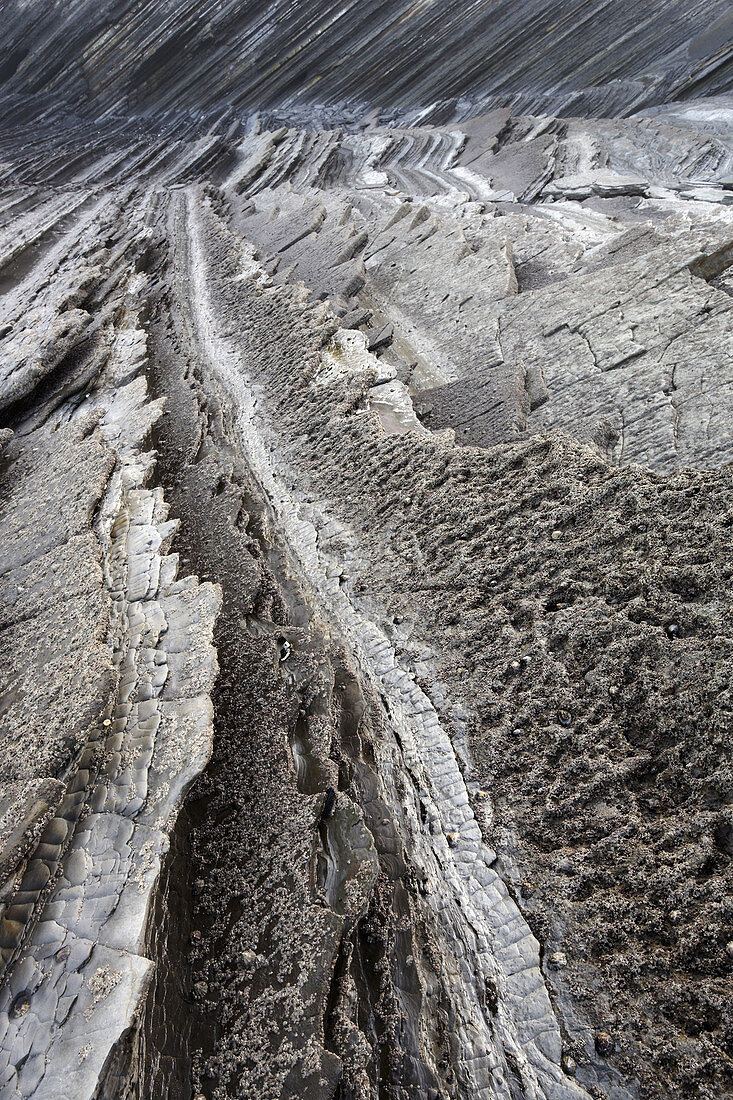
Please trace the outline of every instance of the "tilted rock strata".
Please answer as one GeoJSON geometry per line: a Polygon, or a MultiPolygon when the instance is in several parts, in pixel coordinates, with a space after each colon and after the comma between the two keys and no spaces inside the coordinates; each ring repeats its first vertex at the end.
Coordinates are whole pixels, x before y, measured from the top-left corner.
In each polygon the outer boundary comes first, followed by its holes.
{"type": "MultiPolygon", "coordinates": [[[[461,442],[485,445],[521,437],[522,432],[562,429],[593,445],[613,463],[641,462],[659,470],[684,465],[704,466],[730,460],[731,365],[728,342],[732,304],[725,274],[733,258],[733,215],[724,203],[667,198],[643,199],[629,184],[586,208],[563,199],[527,206],[506,190],[492,193],[501,202],[487,206],[475,175],[473,193],[465,194],[455,164],[462,141],[441,145],[439,132],[423,149],[389,131],[377,136],[331,134],[327,146],[304,149],[301,135],[282,131],[276,143],[263,145],[259,136],[244,143],[240,178],[236,168],[227,181],[237,192],[244,181],[253,198],[244,202],[232,195],[232,208],[241,232],[256,243],[288,279],[299,279],[334,302],[347,325],[361,325],[384,364],[414,392],[418,412],[432,429],[454,428],[461,442]],[[417,192],[409,201],[396,202],[400,188],[417,192]],[[430,198],[425,188],[436,188],[443,201],[430,198]],[[256,172],[248,148],[258,151],[256,172]]],[[[526,164],[532,164],[532,131],[519,126],[512,142],[526,164]]],[[[483,171],[502,170],[503,150],[485,163],[483,171]]]]}
{"type": "MultiPolygon", "coordinates": [[[[544,1095],[583,1095],[560,1071],[561,1038],[540,973],[538,947],[491,865],[494,857],[484,849],[451,742],[428,698],[401,667],[384,635],[367,619],[356,613],[335,577],[330,577],[331,555],[319,553],[319,543],[349,541],[349,530],[301,507],[299,499],[287,493],[291,469],[276,466],[257,427],[260,417],[241,383],[249,381],[256,394],[260,379],[245,376],[246,362],[237,358],[236,345],[217,333],[217,304],[228,315],[235,303],[212,299],[202,245],[207,224],[189,200],[191,311],[202,337],[212,379],[237,412],[235,423],[242,451],[261,486],[304,577],[381,697],[400,750],[397,765],[390,759],[395,749],[388,743],[378,749],[377,773],[380,795],[387,806],[398,807],[398,830],[408,850],[413,873],[422,878],[432,903],[424,918],[432,926],[432,908],[440,915],[430,935],[437,956],[447,956],[444,966],[456,965],[451,956],[457,952],[462,979],[452,990],[445,976],[442,980],[456,1020],[454,1066],[460,1090],[507,1092],[508,1058],[527,1086],[544,1095]],[[498,986],[501,1019],[497,1035],[485,1019],[486,984],[498,986]],[[408,775],[422,795],[419,802],[398,793],[408,775]],[[446,837],[461,837],[455,853],[446,837]],[[427,839],[420,822],[431,822],[427,839]]],[[[246,306],[251,287],[243,290],[241,321],[257,326],[268,323],[271,309],[281,313],[299,302],[260,281],[253,275],[260,300],[246,306]]],[[[326,366],[325,378],[317,367],[309,389],[322,400],[321,420],[334,400],[339,408],[352,379],[326,366]]],[[[348,370],[348,350],[341,355],[341,371],[348,370]]],[[[419,1053],[429,1065],[430,1051],[419,1053]]]]}
{"type": "Polygon", "coordinates": [[[191,0],[140,5],[128,0],[101,9],[89,0],[78,0],[62,9],[50,2],[29,4],[15,0],[5,10],[6,41],[0,80],[6,91],[46,95],[74,104],[88,100],[98,112],[214,112],[230,105],[240,111],[280,105],[312,112],[313,104],[354,103],[372,108],[409,109],[419,118],[429,116],[436,103],[454,105],[495,96],[531,113],[614,115],[676,98],[714,94],[729,87],[732,51],[730,12],[722,0],[690,3],[679,0],[605,0],[537,3],[509,6],[486,0],[467,7],[459,3],[343,3],[244,5],[226,0],[191,0]]]}
{"type": "Polygon", "coordinates": [[[153,966],[146,954],[148,912],[181,798],[210,756],[212,715],[209,695],[216,667],[209,639],[219,600],[214,587],[176,578],[177,558],[167,552],[176,525],[167,521],[162,492],[145,488],[153,457],[141,449],[160,408],[147,400],[144,375],[145,337],[130,318],[142,288],[140,276],[121,277],[112,352],[94,379],[95,397],[78,393],[78,374],[55,396],[59,404],[39,419],[20,420],[4,454],[3,585],[6,596],[2,662],[10,687],[2,713],[7,817],[17,821],[4,855],[3,911],[0,925],[5,981],[0,992],[3,1060],[0,1095],[48,1097],[106,1095],[102,1081],[111,1052],[137,1021],[153,966]]]}
{"type": "MultiPolygon", "coordinates": [[[[24,110],[16,99],[7,112],[0,279],[8,321],[0,328],[2,441],[2,732],[3,985],[1,1096],[167,1096],[179,1091],[254,1098],[348,1096],[702,1097],[730,1092],[730,911],[729,616],[731,147],[726,103],[695,103],[599,122],[466,109],[449,122],[296,127],[270,119],[72,119],[56,138],[50,103],[39,100],[33,138],[10,125],[24,110]],[[182,910],[150,915],[178,808],[212,748],[213,756],[187,803],[157,901],[182,910]]],[[[166,99],[179,79],[162,54],[147,74],[166,99]]]]}
{"type": "MultiPolygon", "coordinates": [[[[726,575],[712,564],[725,542],[728,476],[683,474],[671,483],[635,468],[615,472],[591,453],[566,441],[529,443],[487,454],[383,432],[362,404],[378,369],[337,333],[331,349],[298,372],[303,336],[293,346],[290,326],[301,328],[302,297],[258,274],[245,247],[239,262],[224,218],[214,222],[204,209],[204,221],[194,221],[194,240],[210,224],[209,252],[222,259],[210,276],[217,295],[204,326],[214,371],[226,382],[225,407],[253,412],[241,443],[300,559],[302,574],[321,577],[322,597],[365,668],[384,657],[386,681],[398,684],[405,668],[431,685],[438,698],[461,698],[471,717],[468,742],[450,706],[448,713],[455,751],[475,759],[473,816],[506,847],[503,859],[515,882],[523,867],[508,791],[519,797],[528,742],[538,763],[530,769],[529,791],[545,784],[558,766],[572,769],[576,746],[580,745],[590,776],[572,805],[578,823],[571,829],[550,805],[536,822],[531,793],[522,794],[522,820],[533,836],[529,878],[556,873],[536,830],[543,829],[571,853],[561,859],[583,878],[586,906],[568,900],[552,925],[538,918],[550,939],[576,944],[584,964],[574,963],[573,986],[578,991],[584,967],[595,967],[589,946],[617,920],[615,900],[592,870],[597,857],[612,859],[621,890],[651,874],[624,842],[625,776],[636,775],[631,833],[653,838],[647,780],[663,760],[674,791],[684,775],[684,748],[697,707],[711,715],[720,707],[701,754],[714,757],[725,727],[725,693],[718,675],[706,687],[694,668],[727,667],[727,643],[716,640],[724,619],[726,575]],[[491,811],[489,778],[497,766],[484,756],[481,721],[492,725],[509,801],[491,811]],[[595,823],[598,769],[623,803],[604,806],[602,823],[595,823]],[[401,658],[392,666],[374,620],[388,636],[400,640],[401,658]],[[607,744],[613,764],[592,764],[594,737],[607,744]],[[602,652],[615,634],[618,670],[614,675],[602,652]],[[579,938],[589,914],[597,933],[579,938]],[[452,639],[449,651],[436,652],[436,638],[452,639]],[[276,481],[268,481],[267,466],[281,461],[276,481]],[[229,339],[211,335],[218,316],[229,339]],[[343,605],[358,608],[353,627],[343,605]],[[649,691],[649,703],[640,709],[639,691],[649,691]],[[685,683],[678,700],[670,684],[685,683]],[[419,626],[424,620],[436,624],[427,634],[419,626]],[[605,694],[622,728],[617,732],[605,694]],[[531,522],[533,540],[522,534],[531,522]]],[[[661,800],[653,811],[674,814],[684,855],[669,886],[684,905],[694,904],[685,882],[716,833],[729,766],[724,755],[708,778],[715,791],[710,808],[702,812],[694,784],[678,802],[661,800]]],[[[622,1000],[631,962],[609,946],[591,987],[604,1005],[609,991],[622,1000]]],[[[709,904],[704,963],[724,982],[726,905],[709,904]]],[[[447,858],[471,844],[471,829],[449,819],[442,826],[447,858]]],[[[568,1014],[564,1020],[579,1060],[594,1060],[592,1036],[568,1014]]],[[[644,988],[670,1006],[663,963],[650,960],[644,988]]],[[[206,312],[205,263],[201,252],[192,269],[198,310],[206,312]]],[[[580,1079],[617,1088],[598,1066],[580,1071],[580,1079]]],[[[631,922],[626,931],[643,954],[643,931],[631,922]]],[[[709,865],[724,876],[726,856],[720,847],[709,865]]],[[[683,954],[702,944],[691,928],[689,946],[667,944],[683,954]]],[[[564,976],[549,966],[546,979],[564,989],[564,976]]],[[[708,992],[720,1012],[722,985],[708,992]]],[[[399,708],[389,703],[390,723],[398,723],[399,708]]],[[[635,1075],[643,1051],[634,1044],[635,1075]]],[[[444,768],[429,768],[433,785],[444,768]]],[[[646,1088],[656,1071],[644,1068],[646,1088]]],[[[450,784],[460,806],[460,784],[450,784]]],[[[650,908],[658,883],[643,903],[650,908]]]]}

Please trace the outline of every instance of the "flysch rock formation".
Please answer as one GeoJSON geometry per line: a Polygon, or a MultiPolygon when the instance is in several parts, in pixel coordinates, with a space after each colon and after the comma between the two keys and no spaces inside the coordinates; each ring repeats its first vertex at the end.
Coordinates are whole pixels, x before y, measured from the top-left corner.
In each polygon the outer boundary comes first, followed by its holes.
{"type": "MultiPolygon", "coordinates": [[[[217,669],[210,636],[220,597],[214,586],[178,576],[177,557],[168,550],[175,530],[160,488],[147,487],[155,457],[142,446],[162,406],[149,400],[145,376],[146,336],[139,319],[147,282],[134,263],[151,231],[133,218],[134,250],[106,248],[86,231],[110,233],[122,204],[103,198],[52,244],[6,294],[3,405],[16,427],[3,450],[3,705],[2,709],[3,909],[0,927],[2,962],[2,1091],[8,1095],[118,1095],[105,1086],[110,1055],[126,1033],[149,984],[153,964],[146,954],[148,913],[180,800],[210,756],[212,729],[211,683],[217,669]]],[[[47,219],[52,227],[81,205],[64,200],[47,219]]]]}
{"type": "Polygon", "coordinates": [[[12,0],[3,7],[0,91],[0,1100],[710,1100],[733,1095],[733,769],[731,765],[733,359],[733,114],[730,13],[725,3],[431,4],[52,3],[12,0]]]}

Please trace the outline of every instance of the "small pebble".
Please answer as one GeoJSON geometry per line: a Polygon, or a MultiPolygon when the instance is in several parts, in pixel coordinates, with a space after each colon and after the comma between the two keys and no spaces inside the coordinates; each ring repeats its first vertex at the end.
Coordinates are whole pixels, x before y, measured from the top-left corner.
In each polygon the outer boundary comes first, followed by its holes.
{"type": "Polygon", "coordinates": [[[595,1048],[598,1054],[604,1056],[610,1054],[614,1049],[614,1041],[612,1037],[609,1033],[601,1031],[595,1036],[595,1048]]]}
{"type": "Polygon", "coordinates": [[[672,910],[669,914],[669,918],[670,922],[674,924],[678,923],[681,918],[682,914],[679,910],[672,910]]]}
{"type": "Polygon", "coordinates": [[[560,529],[556,529],[551,532],[551,537],[553,541],[560,541],[563,537],[563,533],[560,529]]]}
{"type": "Polygon", "coordinates": [[[572,721],[572,714],[568,710],[564,709],[560,709],[557,713],[557,718],[559,722],[562,726],[567,727],[571,725],[572,721]]]}
{"type": "Polygon", "coordinates": [[[564,969],[567,965],[567,957],[565,953],[561,951],[559,951],[550,955],[548,959],[548,965],[554,969],[564,969]]]}
{"type": "Polygon", "coordinates": [[[509,663],[509,667],[512,672],[516,672],[520,671],[522,666],[520,660],[514,659],[509,663]]]}
{"type": "Polygon", "coordinates": [[[672,638],[679,636],[680,631],[680,627],[675,623],[671,623],[666,626],[666,632],[669,637],[672,638]]]}
{"type": "Polygon", "coordinates": [[[528,882],[523,882],[520,886],[520,892],[522,897],[526,899],[532,897],[535,892],[535,887],[532,883],[528,882]]]}
{"type": "Polygon", "coordinates": [[[13,1003],[11,1011],[12,1016],[18,1018],[24,1016],[29,1010],[31,1006],[30,1001],[30,996],[26,993],[20,993],[13,1003]]]}
{"type": "Polygon", "coordinates": [[[524,730],[520,727],[514,727],[511,732],[513,736],[518,737],[522,736],[524,734],[524,730]]]}
{"type": "Polygon", "coordinates": [[[451,832],[446,834],[446,839],[450,847],[455,847],[458,843],[460,839],[460,833],[456,832],[451,832]]]}

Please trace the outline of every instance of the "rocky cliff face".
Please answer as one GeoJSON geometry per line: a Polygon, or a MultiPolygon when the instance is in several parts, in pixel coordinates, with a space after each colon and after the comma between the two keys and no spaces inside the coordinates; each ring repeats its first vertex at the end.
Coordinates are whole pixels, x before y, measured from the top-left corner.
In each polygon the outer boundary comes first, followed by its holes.
{"type": "Polygon", "coordinates": [[[652,104],[729,91],[733,68],[733,22],[727,0],[537,0],[516,4],[485,0],[472,3],[393,0],[248,3],[237,0],[32,0],[7,0],[3,14],[4,44],[0,78],[8,92],[64,98],[73,106],[101,112],[186,113],[288,107],[312,116],[314,105],[350,104],[361,109],[407,110],[420,116],[442,101],[452,105],[494,100],[533,113],[614,115],[652,104]]]}
{"type": "Polygon", "coordinates": [[[16,1],[3,9],[0,229],[0,1097],[387,1100],[706,1098],[733,1095],[731,976],[733,968],[730,529],[733,522],[733,114],[725,6],[667,3],[559,6],[440,5],[32,4],[16,1]]]}

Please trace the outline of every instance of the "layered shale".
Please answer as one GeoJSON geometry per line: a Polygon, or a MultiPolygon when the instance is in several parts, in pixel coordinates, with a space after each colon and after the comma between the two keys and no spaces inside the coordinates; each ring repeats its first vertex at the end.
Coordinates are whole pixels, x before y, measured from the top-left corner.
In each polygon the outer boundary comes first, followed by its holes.
{"type": "Polygon", "coordinates": [[[733,111],[727,7],[689,4],[463,5],[52,4],[15,1],[3,7],[0,237],[0,1099],[392,1100],[709,1098],[733,1095],[733,954],[731,729],[733,456],[733,111]]]}

